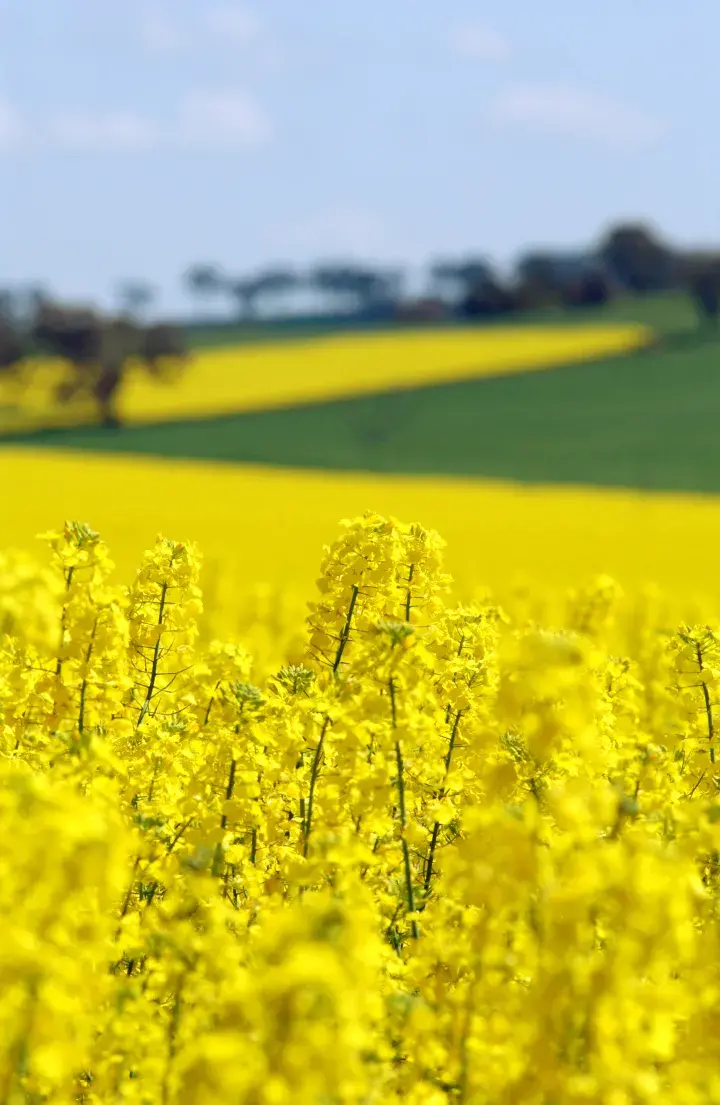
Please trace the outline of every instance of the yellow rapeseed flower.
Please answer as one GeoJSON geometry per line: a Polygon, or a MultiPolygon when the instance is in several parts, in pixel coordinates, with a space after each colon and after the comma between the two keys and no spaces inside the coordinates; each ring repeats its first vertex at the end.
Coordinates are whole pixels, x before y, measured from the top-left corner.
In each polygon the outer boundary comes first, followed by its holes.
{"type": "MultiPolygon", "coordinates": [[[[127,587],[109,583],[109,551],[90,525],[72,522],[46,536],[51,553],[35,563],[13,553],[0,559],[0,859],[0,1100],[10,1105],[292,1105],[440,1105],[559,1102],[642,1105],[720,1102],[720,776],[715,757],[720,719],[720,625],[711,618],[671,626],[647,600],[631,622],[618,616],[623,594],[612,578],[596,575],[547,621],[485,599],[455,603],[436,531],[369,512],[348,520],[325,550],[307,621],[293,628],[293,656],[270,670],[251,653],[252,631],[228,639],[204,637],[199,551],[188,542],[158,538],[127,587]]],[[[291,640],[268,606],[268,634],[291,640]]]]}

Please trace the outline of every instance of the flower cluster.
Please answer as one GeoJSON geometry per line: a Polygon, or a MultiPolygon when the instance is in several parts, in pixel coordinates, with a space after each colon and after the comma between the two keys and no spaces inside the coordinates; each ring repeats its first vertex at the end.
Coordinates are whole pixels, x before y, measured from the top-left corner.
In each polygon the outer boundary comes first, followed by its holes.
{"type": "Polygon", "coordinates": [[[604,576],[569,596],[564,619],[552,626],[509,615],[489,599],[454,606],[437,534],[370,514],[343,524],[340,539],[326,549],[305,632],[274,629],[287,645],[286,664],[268,673],[242,640],[205,640],[197,549],[159,537],[128,588],[110,583],[112,565],[99,534],[76,522],[49,536],[50,567],[8,555],[0,560],[0,1099],[11,1105],[401,1105],[624,1105],[720,1102],[720,772],[715,764],[720,722],[720,626],[663,626],[651,614],[624,626],[621,590],[604,576]]]}

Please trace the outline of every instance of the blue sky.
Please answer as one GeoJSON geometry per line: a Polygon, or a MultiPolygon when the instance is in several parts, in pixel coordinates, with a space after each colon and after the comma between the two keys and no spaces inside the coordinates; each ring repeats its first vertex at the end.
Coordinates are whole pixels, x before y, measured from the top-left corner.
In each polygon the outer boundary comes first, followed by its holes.
{"type": "Polygon", "coordinates": [[[61,297],[108,302],[120,278],[142,277],[159,286],[165,310],[183,306],[180,274],[192,261],[213,261],[238,276],[267,263],[350,257],[416,266],[433,256],[483,253],[504,266],[528,246],[573,246],[591,242],[610,219],[647,217],[679,243],[720,242],[716,97],[711,90],[720,34],[720,4],[705,0],[605,0],[596,6],[574,0],[443,0],[247,0],[0,0],[0,285],[43,279],[61,297]]]}

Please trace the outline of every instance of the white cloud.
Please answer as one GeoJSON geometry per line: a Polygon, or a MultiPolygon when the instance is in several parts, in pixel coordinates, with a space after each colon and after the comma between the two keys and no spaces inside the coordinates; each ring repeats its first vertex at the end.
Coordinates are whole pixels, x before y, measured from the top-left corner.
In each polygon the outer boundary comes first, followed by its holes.
{"type": "Polygon", "coordinates": [[[118,111],[103,113],[70,113],[59,116],[50,123],[49,134],[52,143],[68,150],[94,152],[132,152],[150,147],[159,137],[149,122],[130,112],[118,111]]]}
{"type": "Polygon", "coordinates": [[[639,110],[610,99],[565,84],[516,84],[499,93],[490,106],[488,118],[497,123],[520,126],[539,132],[582,137],[615,145],[653,144],[662,137],[663,129],[657,120],[639,110]]]}
{"type": "Polygon", "coordinates": [[[252,147],[265,144],[272,138],[272,126],[263,109],[249,96],[242,91],[227,90],[223,91],[198,91],[188,96],[183,104],[179,138],[183,144],[216,147],[252,147]]]}
{"type": "Polygon", "coordinates": [[[0,152],[16,148],[23,141],[25,130],[19,115],[9,102],[0,99],[0,152]]]}
{"type": "MultiPolygon", "coordinates": [[[[179,105],[175,117],[161,124],[128,111],[62,113],[49,120],[40,137],[57,148],[79,152],[136,154],[150,148],[167,149],[199,148],[208,151],[230,149],[249,149],[266,143],[273,136],[270,121],[260,106],[248,95],[239,91],[198,91],[189,95],[179,105]]],[[[13,117],[9,115],[4,127],[3,109],[0,101],[0,149],[3,145],[4,128],[11,137],[13,117]]]]}
{"type": "Polygon", "coordinates": [[[506,37],[494,29],[486,25],[475,23],[469,23],[452,29],[449,36],[450,47],[456,54],[469,59],[487,61],[505,61],[511,56],[512,52],[510,44],[506,37]]]}

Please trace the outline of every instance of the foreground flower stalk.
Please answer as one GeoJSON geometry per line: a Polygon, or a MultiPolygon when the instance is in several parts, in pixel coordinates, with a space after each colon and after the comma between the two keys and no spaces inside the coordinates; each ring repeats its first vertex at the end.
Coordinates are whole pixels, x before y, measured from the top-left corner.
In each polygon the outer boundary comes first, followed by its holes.
{"type": "Polygon", "coordinates": [[[3,633],[0,650],[0,1101],[4,1105],[401,1105],[622,1105],[720,1102],[720,778],[715,763],[720,675],[719,626],[658,624],[651,615],[624,632],[622,591],[604,577],[571,594],[560,625],[510,617],[491,601],[454,605],[437,533],[369,513],[345,523],[325,552],[301,647],[285,626],[277,631],[294,645],[283,666],[268,674],[241,640],[208,640],[201,634],[200,552],[160,536],[128,588],[111,583],[112,564],[100,534],[78,522],[43,536],[51,553],[36,564],[0,556],[3,633]]]}

